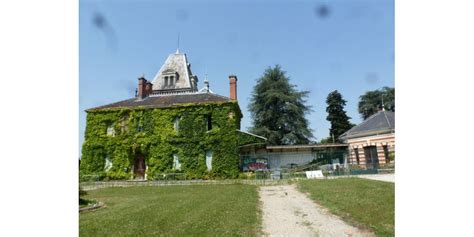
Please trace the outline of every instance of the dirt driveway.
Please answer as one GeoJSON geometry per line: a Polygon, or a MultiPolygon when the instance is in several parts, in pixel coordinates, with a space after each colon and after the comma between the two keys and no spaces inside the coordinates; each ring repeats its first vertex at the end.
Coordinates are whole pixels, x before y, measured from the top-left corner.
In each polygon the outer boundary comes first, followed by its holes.
{"type": "Polygon", "coordinates": [[[295,185],[282,185],[280,186],[262,186],[259,190],[260,199],[262,203],[263,221],[263,228],[264,236],[353,236],[375,236],[374,234],[365,230],[361,230],[346,223],[336,216],[331,214],[326,209],[315,203],[304,194],[296,190],[295,185]]]}

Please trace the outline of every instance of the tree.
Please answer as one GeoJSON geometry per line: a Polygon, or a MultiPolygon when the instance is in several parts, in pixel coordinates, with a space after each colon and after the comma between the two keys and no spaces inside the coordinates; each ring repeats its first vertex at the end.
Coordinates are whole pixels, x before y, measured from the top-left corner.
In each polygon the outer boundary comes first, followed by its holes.
{"type": "Polygon", "coordinates": [[[360,98],[358,106],[358,111],[361,115],[364,120],[376,113],[382,108],[382,103],[384,106],[385,110],[395,111],[395,89],[388,87],[383,87],[381,90],[369,91],[364,94],[360,98]],[[383,103],[382,102],[383,99],[383,103]]]}
{"type": "Polygon", "coordinates": [[[326,119],[331,123],[330,134],[330,138],[333,137],[335,141],[339,141],[338,137],[345,132],[355,125],[349,122],[350,117],[347,116],[346,111],[344,111],[344,106],[346,105],[346,101],[342,97],[342,95],[336,90],[328,94],[326,101],[327,105],[326,111],[328,115],[326,119]]]}
{"type": "Polygon", "coordinates": [[[285,71],[282,71],[280,66],[276,65],[274,68],[270,67],[266,69],[262,77],[257,80],[257,84],[254,86],[249,105],[249,109],[253,120],[253,126],[250,132],[266,137],[269,144],[275,145],[288,144],[308,144],[313,136],[305,116],[310,111],[310,107],[305,105],[305,99],[308,95],[309,91],[296,91],[295,85],[291,85],[285,71]]]}

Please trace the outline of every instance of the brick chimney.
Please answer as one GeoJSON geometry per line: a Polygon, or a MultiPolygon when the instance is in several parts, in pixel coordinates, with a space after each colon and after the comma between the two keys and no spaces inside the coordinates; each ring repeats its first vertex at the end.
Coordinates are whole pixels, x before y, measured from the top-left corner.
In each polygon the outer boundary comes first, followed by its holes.
{"type": "Polygon", "coordinates": [[[237,99],[237,76],[233,75],[231,75],[229,76],[230,86],[230,99],[236,101],[237,99]]]}
{"type": "Polygon", "coordinates": [[[150,83],[143,77],[145,76],[142,76],[138,78],[138,98],[141,99],[142,99],[148,96],[147,84],[150,83]]]}

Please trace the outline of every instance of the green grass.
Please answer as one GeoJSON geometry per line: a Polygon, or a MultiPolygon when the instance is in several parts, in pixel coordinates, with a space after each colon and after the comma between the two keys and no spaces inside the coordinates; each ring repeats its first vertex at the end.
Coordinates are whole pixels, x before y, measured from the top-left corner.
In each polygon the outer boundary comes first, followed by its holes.
{"type": "Polygon", "coordinates": [[[333,213],[341,217],[350,223],[356,224],[360,224],[375,232],[379,236],[394,236],[394,197],[395,199],[394,190],[395,184],[387,182],[377,181],[355,178],[339,178],[341,179],[319,180],[304,180],[298,183],[298,187],[302,192],[309,193],[311,198],[328,209],[333,213]]]}
{"type": "Polygon", "coordinates": [[[79,217],[80,236],[255,236],[260,234],[260,227],[261,219],[258,209],[258,194],[256,186],[248,185],[189,185],[187,186],[140,187],[114,188],[108,188],[91,191],[84,198],[93,199],[105,203],[107,207],[96,211],[81,213],[79,217]]]}

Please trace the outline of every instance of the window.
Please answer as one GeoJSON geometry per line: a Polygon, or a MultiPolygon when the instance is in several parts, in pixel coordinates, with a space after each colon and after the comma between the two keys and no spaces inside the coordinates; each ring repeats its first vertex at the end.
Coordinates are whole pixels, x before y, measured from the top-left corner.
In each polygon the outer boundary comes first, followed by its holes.
{"type": "Polygon", "coordinates": [[[211,115],[208,115],[207,118],[207,128],[208,132],[210,130],[212,130],[212,119],[211,115]]]}
{"type": "Polygon", "coordinates": [[[384,152],[385,160],[386,163],[390,163],[390,159],[389,154],[388,147],[389,146],[385,145],[383,147],[384,152]]]}
{"type": "Polygon", "coordinates": [[[174,78],[175,77],[171,76],[169,78],[169,84],[171,87],[174,83],[174,78]]]}
{"type": "Polygon", "coordinates": [[[377,148],[376,146],[368,146],[364,147],[364,152],[366,163],[366,167],[372,169],[377,169],[379,165],[379,161],[378,157],[377,148]]]}
{"type": "Polygon", "coordinates": [[[173,154],[173,169],[176,170],[181,170],[181,165],[179,161],[179,158],[177,154],[173,154]]]}
{"type": "Polygon", "coordinates": [[[114,137],[115,135],[115,131],[114,124],[110,124],[107,128],[107,136],[111,136],[114,137]]]}
{"type": "Polygon", "coordinates": [[[165,86],[168,86],[168,76],[165,76],[164,78],[165,86]]]}
{"type": "Polygon", "coordinates": [[[355,148],[354,151],[356,157],[356,161],[358,165],[360,163],[359,156],[358,148],[355,148]]]}
{"type": "Polygon", "coordinates": [[[212,170],[212,156],[213,154],[211,150],[207,150],[209,151],[206,151],[206,163],[207,169],[208,171],[212,170]]]}
{"type": "Polygon", "coordinates": [[[137,126],[137,132],[142,132],[143,130],[143,126],[141,121],[140,120],[137,126]]]}
{"type": "Polygon", "coordinates": [[[108,156],[105,158],[105,164],[104,169],[106,172],[110,170],[112,167],[112,162],[108,156]]]}
{"type": "Polygon", "coordinates": [[[179,130],[179,125],[180,117],[176,117],[173,122],[174,124],[174,130],[177,131],[179,130]]]}
{"type": "Polygon", "coordinates": [[[129,129],[128,128],[128,124],[127,119],[128,121],[129,117],[130,116],[126,115],[121,118],[119,123],[121,132],[123,135],[123,133],[127,133],[129,129]]]}

